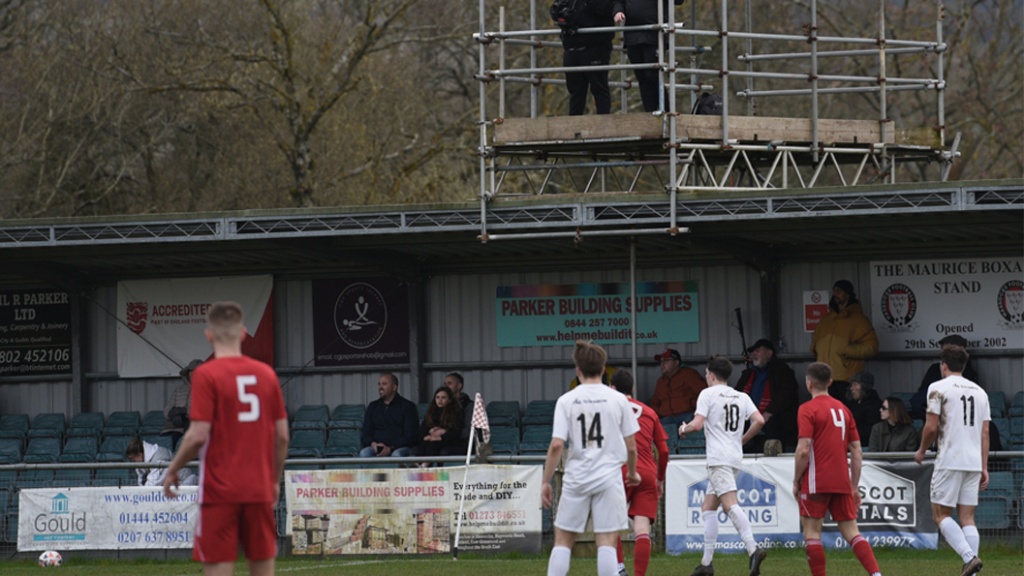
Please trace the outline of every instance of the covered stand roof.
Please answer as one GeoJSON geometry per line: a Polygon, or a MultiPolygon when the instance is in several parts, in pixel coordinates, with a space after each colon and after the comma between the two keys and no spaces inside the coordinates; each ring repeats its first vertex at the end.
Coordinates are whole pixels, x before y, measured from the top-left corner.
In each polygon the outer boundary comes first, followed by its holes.
{"type": "Polygon", "coordinates": [[[629,260],[629,237],[636,241],[638,266],[689,266],[738,260],[760,267],[789,262],[914,258],[980,255],[1020,255],[1024,249],[1024,180],[936,183],[821,189],[677,195],[678,224],[687,232],[668,234],[669,197],[637,194],[550,196],[491,202],[486,217],[487,242],[481,242],[482,217],[479,205],[417,206],[161,215],[151,217],[95,218],[54,221],[9,221],[0,225],[0,260],[3,264],[2,282],[7,286],[49,284],[69,290],[130,278],[229,275],[259,272],[293,276],[382,273],[411,279],[421,275],[518,270],[602,268],[625,266],[629,260]]]}

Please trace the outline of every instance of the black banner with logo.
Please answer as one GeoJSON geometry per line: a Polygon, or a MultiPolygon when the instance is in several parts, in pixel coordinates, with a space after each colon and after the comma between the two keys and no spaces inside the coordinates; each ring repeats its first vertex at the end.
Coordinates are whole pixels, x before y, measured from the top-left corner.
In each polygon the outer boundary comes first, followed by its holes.
{"type": "Polygon", "coordinates": [[[315,353],[314,366],[377,365],[408,363],[410,353],[408,291],[406,286],[397,280],[386,278],[351,280],[324,279],[312,281],[313,323],[315,353]]]}

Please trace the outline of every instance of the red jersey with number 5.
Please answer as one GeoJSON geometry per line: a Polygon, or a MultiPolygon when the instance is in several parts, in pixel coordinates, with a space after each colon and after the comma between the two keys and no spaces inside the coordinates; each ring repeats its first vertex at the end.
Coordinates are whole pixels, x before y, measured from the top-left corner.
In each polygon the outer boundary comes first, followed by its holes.
{"type": "Polygon", "coordinates": [[[799,406],[798,415],[798,428],[799,438],[811,438],[811,443],[808,469],[801,480],[801,492],[809,494],[824,493],[851,494],[850,471],[847,456],[849,443],[860,439],[853,416],[843,403],[824,393],[799,406]]]}
{"type": "Polygon", "coordinates": [[[282,394],[276,372],[266,364],[245,356],[215,358],[199,366],[192,375],[190,415],[191,421],[211,422],[210,436],[200,453],[200,481],[199,498],[202,503],[243,503],[272,502],[275,478],[275,421],[287,418],[282,394]]]}

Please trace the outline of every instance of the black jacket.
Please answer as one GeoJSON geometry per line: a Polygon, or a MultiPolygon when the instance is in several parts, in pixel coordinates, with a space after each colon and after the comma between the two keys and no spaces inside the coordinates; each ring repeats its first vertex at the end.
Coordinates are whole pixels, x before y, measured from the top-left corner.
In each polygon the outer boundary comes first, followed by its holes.
{"type": "MultiPolygon", "coordinates": [[[[576,20],[577,28],[615,27],[614,14],[612,7],[612,0],[587,0],[582,10],[578,15],[576,20]]],[[[569,30],[563,29],[561,33],[561,39],[564,49],[605,44],[610,48],[614,37],[614,32],[590,33],[579,33],[575,30],[569,30]]]]}
{"type": "MultiPolygon", "coordinates": [[[[651,24],[658,24],[658,9],[657,0],[613,0],[613,13],[622,12],[626,15],[625,26],[633,26],[651,24]]],[[[628,46],[650,44],[657,45],[659,35],[658,31],[629,31],[623,33],[624,44],[628,46]]],[[[665,21],[668,22],[668,16],[672,6],[668,0],[662,0],[664,6],[663,11],[665,21]]],[[[684,0],[672,0],[675,6],[681,5],[684,0]]]]}
{"type": "MultiPolygon", "coordinates": [[[[767,437],[781,440],[784,446],[790,446],[795,445],[797,438],[797,412],[799,407],[798,386],[794,371],[784,362],[773,357],[766,367],[768,374],[768,384],[771,400],[765,411],[773,415],[770,421],[766,424],[764,432],[767,437]]],[[[754,372],[753,367],[748,367],[741,374],[735,389],[743,393],[754,372]]]]}
{"type": "Polygon", "coordinates": [[[419,425],[417,405],[396,393],[395,397],[389,405],[379,399],[372,402],[366,408],[361,436],[362,447],[368,446],[373,442],[384,443],[393,449],[416,446],[417,440],[417,434],[419,425]]]}
{"type": "Polygon", "coordinates": [[[848,398],[844,402],[853,415],[856,423],[862,447],[869,444],[871,434],[871,430],[874,425],[881,421],[880,407],[883,403],[875,389],[862,388],[863,392],[862,400],[858,401],[848,398]]]}

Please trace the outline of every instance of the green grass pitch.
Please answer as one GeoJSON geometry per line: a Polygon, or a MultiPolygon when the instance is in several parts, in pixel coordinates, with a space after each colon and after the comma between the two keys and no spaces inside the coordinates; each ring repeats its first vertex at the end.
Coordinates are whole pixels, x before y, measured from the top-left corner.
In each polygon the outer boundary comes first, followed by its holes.
{"type": "MultiPolygon", "coordinates": [[[[489,557],[478,554],[465,554],[456,561],[448,557],[401,558],[287,558],[278,560],[276,573],[280,575],[311,576],[336,576],[346,574],[365,576],[466,576],[541,575],[546,572],[547,555],[500,555],[489,557]]],[[[203,574],[198,564],[186,561],[119,561],[76,558],[73,552],[65,553],[65,566],[58,568],[39,568],[34,561],[16,560],[0,561],[0,572],[4,576],[39,575],[41,570],[63,576],[197,576],[203,574]]],[[[936,551],[877,549],[876,554],[884,576],[937,576],[959,573],[961,562],[951,550],[944,548],[936,551]]],[[[983,546],[982,558],[985,563],[981,576],[1021,576],[1024,572],[1024,544],[1017,546],[983,546]]],[[[800,550],[771,551],[762,568],[762,576],[792,576],[810,574],[805,557],[800,550]]],[[[700,560],[699,554],[690,554],[680,557],[655,553],[648,570],[648,576],[687,576],[700,560]]],[[[850,551],[827,551],[828,575],[833,576],[864,576],[865,572],[850,551]]],[[[717,554],[715,560],[716,575],[746,575],[746,557],[734,554],[717,554]]],[[[594,557],[573,557],[570,576],[592,576],[597,573],[594,557]]],[[[239,563],[234,573],[239,575],[248,574],[244,563],[239,563]]],[[[627,568],[632,575],[631,558],[627,557],[627,568]]]]}

